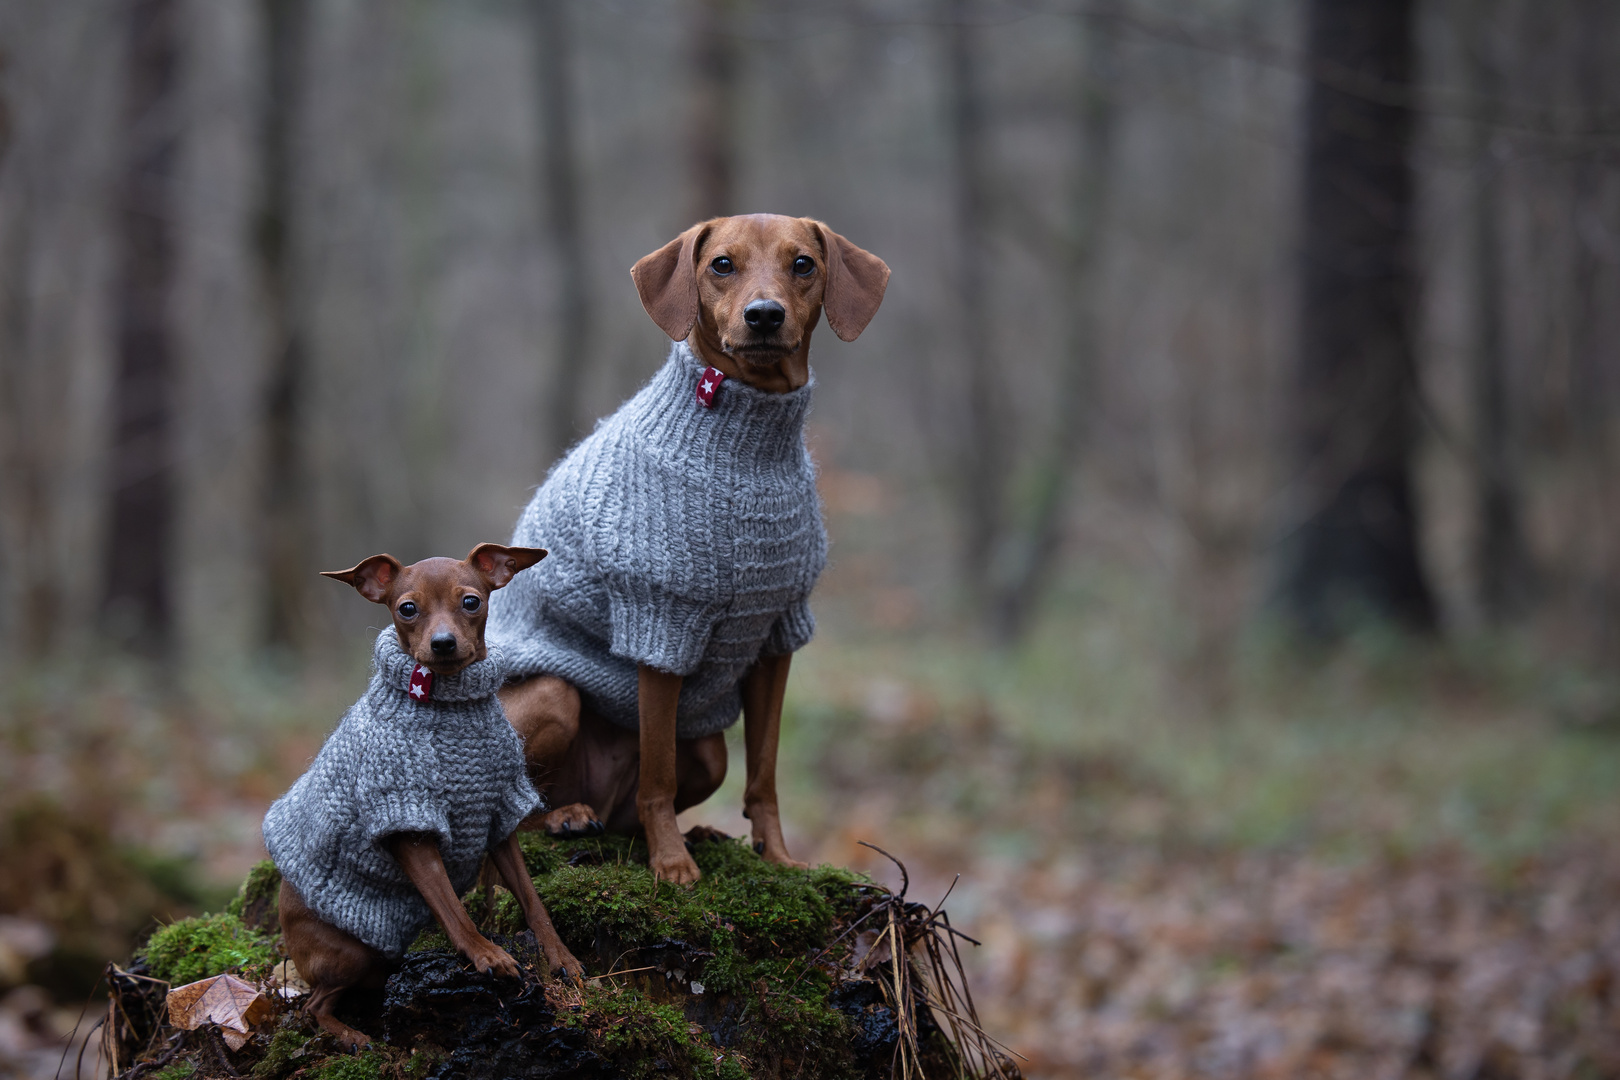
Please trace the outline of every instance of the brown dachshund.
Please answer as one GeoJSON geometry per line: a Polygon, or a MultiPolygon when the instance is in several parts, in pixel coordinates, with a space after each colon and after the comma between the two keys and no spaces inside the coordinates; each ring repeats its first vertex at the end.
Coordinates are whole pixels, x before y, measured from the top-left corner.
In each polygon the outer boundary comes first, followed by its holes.
{"type": "MultiPolygon", "coordinates": [[[[330,884],[349,871],[329,869],[334,860],[363,867],[380,857],[365,840],[332,839],[335,849],[304,836],[344,836],[364,829],[365,818],[332,820],[332,793],[324,788],[323,769],[335,770],[341,790],[354,789],[378,747],[361,737],[345,740],[353,710],[324,748],[321,758],[267,817],[266,838],[284,874],[279,896],[279,917],[288,954],[313,991],[306,1007],[322,1027],[350,1046],[364,1045],[369,1037],[336,1019],[332,1009],[347,987],[379,984],[396,965],[384,952],[318,915],[287,878],[312,858],[317,867],[306,879],[327,893],[335,911],[388,900],[392,887],[377,883],[377,866],[353,872],[355,905],[330,884]],[[323,798],[301,797],[300,786],[312,778],[323,798]],[[312,812],[322,820],[304,820],[312,812]]],[[[547,552],[482,543],[464,561],[435,557],[404,567],[390,555],[373,556],[352,569],[324,575],[349,583],[368,599],[390,608],[397,643],[379,643],[401,661],[410,685],[389,685],[383,663],[357,710],[370,706],[376,694],[394,717],[412,716],[437,694],[434,680],[447,683],[486,657],[484,630],[489,595],[547,552]]],[[[436,834],[400,831],[381,836],[372,842],[398,864],[382,874],[403,873],[458,951],[480,971],[510,978],[520,975],[515,959],[478,932],[460,901],[436,834]]],[[[583,969],[559,937],[525,867],[513,822],[509,833],[487,848],[488,858],[516,898],[550,970],[580,977],[583,969]]],[[[522,779],[524,764],[516,747],[509,747],[511,776],[501,771],[500,740],[512,741],[492,696],[500,675],[493,672],[480,711],[454,713],[453,749],[493,747],[494,784],[515,785],[533,807],[534,794],[522,779]],[[476,742],[486,723],[494,742],[476,742]]],[[[500,814],[460,792],[426,792],[423,800],[447,800],[449,820],[473,824],[476,847],[460,859],[464,877],[475,872],[489,834],[481,815],[500,814]]],[[[395,769],[400,783],[412,782],[408,767],[395,769]]],[[[425,739],[437,753],[437,732],[425,739]]]]}
{"type": "MultiPolygon", "coordinates": [[[[874,316],[884,294],[889,267],[815,220],[763,214],[716,219],[700,223],[638,262],[631,271],[644,309],[673,341],[687,341],[698,362],[767,394],[789,394],[808,383],[810,337],[822,313],[841,340],[853,340],[874,316]]],[[[706,799],[720,786],[727,768],[724,733],[677,739],[677,710],[684,678],[644,663],[639,666],[639,731],[608,722],[583,706],[577,687],[554,675],[539,674],[503,688],[500,700],[524,742],[532,775],[555,807],[537,823],[553,835],[645,830],[653,871],[662,879],[689,885],[701,876],[675,823],[677,813],[706,799]]],[[[747,753],[744,807],[756,849],[769,862],[798,867],[783,839],[776,788],[776,763],[781,713],[792,654],[768,655],[763,649],[739,681],[747,753]]]]}

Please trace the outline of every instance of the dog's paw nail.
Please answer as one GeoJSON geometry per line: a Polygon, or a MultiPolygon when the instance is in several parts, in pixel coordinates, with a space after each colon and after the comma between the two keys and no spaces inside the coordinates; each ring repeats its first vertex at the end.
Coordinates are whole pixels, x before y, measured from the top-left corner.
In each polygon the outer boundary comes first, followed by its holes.
{"type": "Polygon", "coordinates": [[[605,826],[600,820],[592,819],[587,826],[587,834],[592,836],[599,835],[605,832],[605,826]]]}
{"type": "Polygon", "coordinates": [[[758,841],[753,844],[753,848],[756,854],[763,855],[765,848],[764,841],[758,841]]]}

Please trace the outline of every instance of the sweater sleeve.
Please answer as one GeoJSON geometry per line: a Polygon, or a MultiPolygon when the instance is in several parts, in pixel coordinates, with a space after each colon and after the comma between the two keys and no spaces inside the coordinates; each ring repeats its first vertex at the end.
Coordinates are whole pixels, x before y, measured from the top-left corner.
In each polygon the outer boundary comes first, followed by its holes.
{"type": "Polygon", "coordinates": [[[487,843],[492,846],[503,841],[517,829],[524,819],[533,813],[548,811],[549,805],[537,791],[526,775],[519,773],[505,784],[491,826],[491,831],[487,843]]]}
{"type": "Polygon", "coordinates": [[[685,676],[696,670],[705,654],[719,616],[719,607],[677,595],[645,578],[623,576],[614,574],[606,581],[612,637],[610,651],[615,655],[674,674],[685,676]]]}
{"type": "Polygon", "coordinates": [[[374,844],[390,834],[406,832],[432,834],[443,844],[450,840],[450,830],[437,756],[430,745],[379,724],[373,725],[355,777],[358,819],[367,839],[374,844]]]}
{"type": "Polygon", "coordinates": [[[763,655],[785,655],[793,653],[804,647],[812,639],[815,628],[815,621],[810,609],[807,596],[798,600],[777,620],[769,634],[761,651],[763,655]]]}

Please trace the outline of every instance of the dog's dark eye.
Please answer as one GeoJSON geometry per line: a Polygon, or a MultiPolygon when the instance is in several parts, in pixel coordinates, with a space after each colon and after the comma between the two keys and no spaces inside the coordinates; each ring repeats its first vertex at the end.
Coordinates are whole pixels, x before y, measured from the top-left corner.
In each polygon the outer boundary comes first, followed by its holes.
{"type": "Polygon", "coordinates": [[[796,275],[803,276],[807,276],[815,270],[815,263],[809,256],[800,256],[795,261],[793,265],[793,270],[796,275]]]}
{"type": "Polygon", "coordinates": [[[716,274],[724,276],[734,272],[734,266],[732,262],[728,257],[720,256],[711,261],[711,268],[716,274]]]}
{"type": "Polygon", "coordinates": [[[468,612],[476,612],[480,606],[480,597],[470,594],[465,596],[462,601],[463,608],[468,612]]]}
{"type": "Polygon", "coordinates": [[[418,611],[417,606],[413,601],[406,601],[399,606],[398,611],[399,616],[405,619],[411,619],[415,617],[418,611]]]}

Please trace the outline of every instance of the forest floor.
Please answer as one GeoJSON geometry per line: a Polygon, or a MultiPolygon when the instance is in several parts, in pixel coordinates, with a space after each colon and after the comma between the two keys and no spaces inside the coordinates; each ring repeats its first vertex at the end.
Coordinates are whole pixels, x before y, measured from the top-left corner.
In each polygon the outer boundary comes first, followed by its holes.
{"type": "MultiPolygon", "coordinates": [[[[984,943],[965,957],[988,1029],[1024,1055],[1030,1077],[1620,1077],[1620,730],[1566,704],[1588,692],[1573,676],[1550,674],[1510,647],[1444,648],[1373,638],[1316,659],[1246,644],[1217,683],[1179,677],[1174,662],[1146,662],[1142,633],[1100,601],[1053,618],[1017,654],[999,654],[944,631],[881,632],[841,613],[836,599],[824,607],[822,636],[796,660],[781,758],[784,812],[799,857],[858,868],[893,886],[899,876],[858,841],[875,842],[906,861],[913,897],[933,904],[961,874],[947,904],[954,923],[984,943]]],[[[28,935],[42,926],[90,970],[160,917],[214,904],[260,855],[256,830],[264,809],[302,767],[360,684],[364,653],[340,675],[157,695],[117,678],[37,680],[0,705],[0,796],[7,883],[0,883],[0,984],[26,982],[28,935]],[[46,876],[58,884],[46,900],[35,886],[46,876]]],[[[54,1007],[26,986],[0,1001],[0,1077],[54,1066],[60,1031],[76,1014],[62,980],[54,1007]]],[[[741,834],[739,766],[716,797],[684,818],[741,834]]]]}

